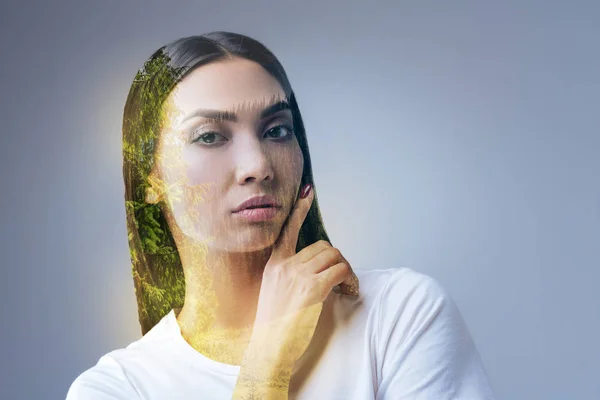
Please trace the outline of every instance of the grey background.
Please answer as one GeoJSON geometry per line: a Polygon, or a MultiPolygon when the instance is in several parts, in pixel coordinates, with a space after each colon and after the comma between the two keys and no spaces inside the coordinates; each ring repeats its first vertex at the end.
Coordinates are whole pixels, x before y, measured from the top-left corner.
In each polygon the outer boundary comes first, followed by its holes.
{"type": "Polygon", "coordinates": [[[600,7],[596,1],[526,1],[268,2],[141,1],[3,1],[0,12],[1,226],[0,399],[63,399],[72,380],[110,350],[123,347],[140,336],[127,247],[121,166],[121,118],[125,98],[135,72],[155,49],[178,37],[218,30],[242,32],[262,41],[282,60],[296,93],[305,121],[322,212],[330,237],[356,268],[410,267],[436,278],[449,290],[464,315],[499,399],[599,399],[600,311],[597,284],[600,277],[600,140],[599,135],[600,7]]]}

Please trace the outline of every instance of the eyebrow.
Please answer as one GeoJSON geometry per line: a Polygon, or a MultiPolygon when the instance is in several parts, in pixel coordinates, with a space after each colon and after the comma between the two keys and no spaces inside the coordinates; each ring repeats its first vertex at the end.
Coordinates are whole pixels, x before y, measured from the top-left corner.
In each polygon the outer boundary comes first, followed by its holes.
{"type": "MultiPolygon", "coordinates": [[[[181,122],[182,123],[190,119],[197,117],[202,117],[215,120],[224,120],[236,122],[238,118],[234,111],[228,111],[209,109],[197,109],[185,117],[181,122]]],[[[287,100],[281,100],[270,105],[263,109],[260,114],[260,118],[263,119],[283,110],[291,110],[291,106],[287,100]]]]}

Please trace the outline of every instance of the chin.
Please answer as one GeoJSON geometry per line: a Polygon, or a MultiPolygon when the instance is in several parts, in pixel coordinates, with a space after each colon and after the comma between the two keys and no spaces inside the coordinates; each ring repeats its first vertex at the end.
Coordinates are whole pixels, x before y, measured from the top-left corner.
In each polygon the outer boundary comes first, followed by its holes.
{"type": "MultiPolygon", "coordinates": [[[[257,243],[254,245],[239,245],[241,244],[233,245],[226,245],[218,247],[219,251],[222,251],[236,253],[246,253],[257,252],[269,248],[273,243],[257,243]]],[[[214,245],[212,248],[215,249],[214,245]]]]}
{"type": "Polygon", "coordinates": [[[230,238],[223,238],[223,240],[218,243],[213,243],[213,247],[218,247],[221,251],[238,252],[254,252],[266,249],[272,246],[275,242],[276,238],[274,235],[259,234],[249,234],[245,235],[239,234],[237,240],[230,238]]]}
{"type": "Polygon", "coordinates": [[[276,238],[271,239],[269,236],[262,235],[254,240],[249,240],[245,242],[239,246],[239,251],[250,252],[260,251],[270,247],[274,244],[276,238]]]}

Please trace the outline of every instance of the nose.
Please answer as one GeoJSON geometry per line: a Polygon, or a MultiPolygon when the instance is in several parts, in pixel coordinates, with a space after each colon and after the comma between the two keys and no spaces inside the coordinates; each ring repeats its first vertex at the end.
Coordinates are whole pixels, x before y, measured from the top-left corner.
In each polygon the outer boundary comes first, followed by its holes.
{"type": "Polygon", "coordinates": [[[240,185],[246,184],[252,182],[260,182],[264,180],[273,180],[273,172],[272,163],[267,150],[268,145],[261,143],[259,139],[254,138],[245,142],[239,146],[239,150],[236,155],[237,160],[236,167],[236,179],[240,185]]]}

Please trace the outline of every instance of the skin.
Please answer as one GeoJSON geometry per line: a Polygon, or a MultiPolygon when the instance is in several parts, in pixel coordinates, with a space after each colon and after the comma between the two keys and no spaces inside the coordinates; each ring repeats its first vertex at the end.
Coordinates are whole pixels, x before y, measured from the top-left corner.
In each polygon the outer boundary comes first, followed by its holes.
{"type": "Polygon", "coordinates": [[[183,79],[170,95],[165,105],[167,121],[159,137],[154,168],[149,178],[152,187],[146,194],[146,202],[160,202],[178,249],[186,281],[185,303],[177,318],[183,336],[196,350],[218,361],[239,365],[252,332],[264,269],[284,223],[298,196],[304,163],[302,153],[293,131],[291,110],[282,110],[264,119],[259,116],[263,109],[279,100],[285,100],[285,93],[277,81],[257,63],[235,57],[198,67],[183,79]],[[231,213],[245,199],[262,194],[272,194],[282,206],[274,219],[261,222],[249,222],[231,213]],[[187,119],[197,108],[235,112],[238,121],[216,121],[197,116],[187,119]],[[196,141],[192,140],[210,132],[196,141]]]}

